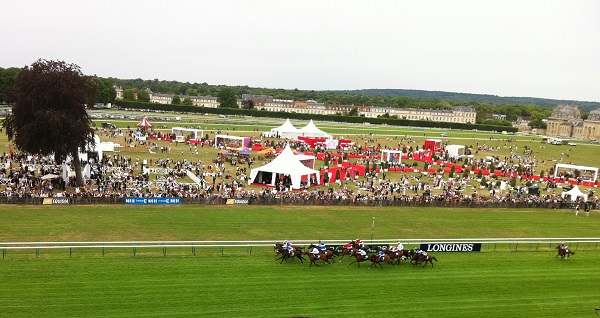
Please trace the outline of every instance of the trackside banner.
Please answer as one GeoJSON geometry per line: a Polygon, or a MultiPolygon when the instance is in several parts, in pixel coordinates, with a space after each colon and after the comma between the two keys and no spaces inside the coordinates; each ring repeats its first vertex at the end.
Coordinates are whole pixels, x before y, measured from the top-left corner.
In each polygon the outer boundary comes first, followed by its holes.
{"type": "Polygon", "coordinates": [[[436,243],[432,244],[421,244],[419,249],[429,252],[480,252],[482,243],[436,243]]]}
{"type": "Polygon", "coordinates": [[[68,198],[43,198],[42,204],[45,205],[68,204],[70,204],[70,199],[68,198]]]}
{"type": "Polygon", "coordinates": [[[124,204],[142,205],[155,204],[160,205],[164,205],[181,204],[181,198],[175,197],[158,197],[154,198],[134,197],[126,197],[124,200],[124,204]]]}
{"type": "Polygon", "coordinates": [[[227,199],[226,204],[227,205],[247,205],[249,204],[249,200],[247,199],[227,199]]]}

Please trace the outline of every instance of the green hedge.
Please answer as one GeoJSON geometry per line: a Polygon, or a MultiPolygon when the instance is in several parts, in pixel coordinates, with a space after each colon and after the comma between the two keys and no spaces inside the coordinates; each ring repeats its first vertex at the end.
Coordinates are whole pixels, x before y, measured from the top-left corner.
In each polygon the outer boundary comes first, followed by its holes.
{"type": "Polygon", "coordinates": [[[517,132],[517,128],[506,126],[453,123],[447,122],[422,121],[388,118],[372,118],[353,116],[329,115],[308,114],[300,113],[276,112],[252,109],[224,108],[212,108],[166,104],[148,103],[118,100],[115,104],[122,108],[173,111],[179,112],[202,113],[229,115],[240,115],[257,117],[280,118],[287,118],[301,120],[311,120],[328,121],[348,123],[366,123],[382,125],[422,127],[437,128],[445,128],[463,130],[498,131],[517,132]]]}

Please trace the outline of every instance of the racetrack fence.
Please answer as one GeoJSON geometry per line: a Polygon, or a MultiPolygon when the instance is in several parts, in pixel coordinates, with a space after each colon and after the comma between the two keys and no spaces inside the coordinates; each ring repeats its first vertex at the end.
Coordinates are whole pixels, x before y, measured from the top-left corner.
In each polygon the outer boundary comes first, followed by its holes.
{"type": "MultiPolygon", "coordinates": [[[[170,255],[181,256],[216,255],[266,254],[275,253],[274,245],[280,241],[266,241],[133,241],[111,242],[4,242],[0,243],[3,259],[10,257],[47,257],[55,255],[72,257],[123,256],[134,256],[153,257],[170,255]]],[[[369,252],[375,252],[375,246],[395,246],[401,241],[406,249],[410,249],[428,244],[432,245],[481,244],[481,252],[553,251],[563,241],[574,251],[597,251],[600,242],[600,238],[483,238],[421,239],[401,239],[368,240],[363,243],[370,247],[369,252]]],[[[325,242],[328,247],[338,248],[351,240],[330,240],[325,242]]],[[[319,240],[296,240],[292,242],[296,246],[307,247],[312,244],[317,244],[319,240]]],[[[431,253],[442,253],[438,250],[431,253]]],[[[451,252],[461,252],[459,249],[451,252]]]]}
{"type": "MultiPolygon", "coordinates": [[[[442,200],[433,199],[405,200],[398,198],[392,198],[384,199],[374,198],[366,200],[338,199],[287,197],[258,197],[256,198],[239,198],[250,205],[311,206],[359,206],[418,207],[476,208],[538,208],[561,209],[574,209],[578,204],[582,210],[600,210],[600,203],[593,202],[581,203],[569,201],[533,201],[529,200],[497,202],[477,202],[469,200],[462,201],[442,200]]],[[[117,196],[113,197],[54,197],[54,199],[66,200],[66,203],[74,205],[124,204],[125,198],[117,196]]],[[[180,198],[180,204],[217,205],[225,205],[234,198],[211,196],[192,198],[184,197],[180,198]]],[[[31,205],[41,205],[45,202],[43,197],[12,197],[0,197],[0,204],[31,205]]],[[[147,199],[157,199],[152,196],[147,199]]]]}

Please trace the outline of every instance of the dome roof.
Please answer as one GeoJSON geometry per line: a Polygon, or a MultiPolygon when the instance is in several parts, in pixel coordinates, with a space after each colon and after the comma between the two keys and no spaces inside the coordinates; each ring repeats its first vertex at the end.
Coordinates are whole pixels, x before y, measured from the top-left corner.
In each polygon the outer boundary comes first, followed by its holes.
{"type": "Polygon", "coordinates": [[[600,121],[600,109],[589,112],[588,120],[591,120],[600,121]]]}

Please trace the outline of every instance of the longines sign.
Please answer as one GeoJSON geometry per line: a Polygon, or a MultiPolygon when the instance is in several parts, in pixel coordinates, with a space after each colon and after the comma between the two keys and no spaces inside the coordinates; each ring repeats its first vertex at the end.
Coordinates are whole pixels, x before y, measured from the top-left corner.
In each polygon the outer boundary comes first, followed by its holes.
{"type": "Polygon", "coordinates": [[[480,252],[482,243],[435,243],[433,244],[421,244],[419,249],[429,252],[480,252]]]}

